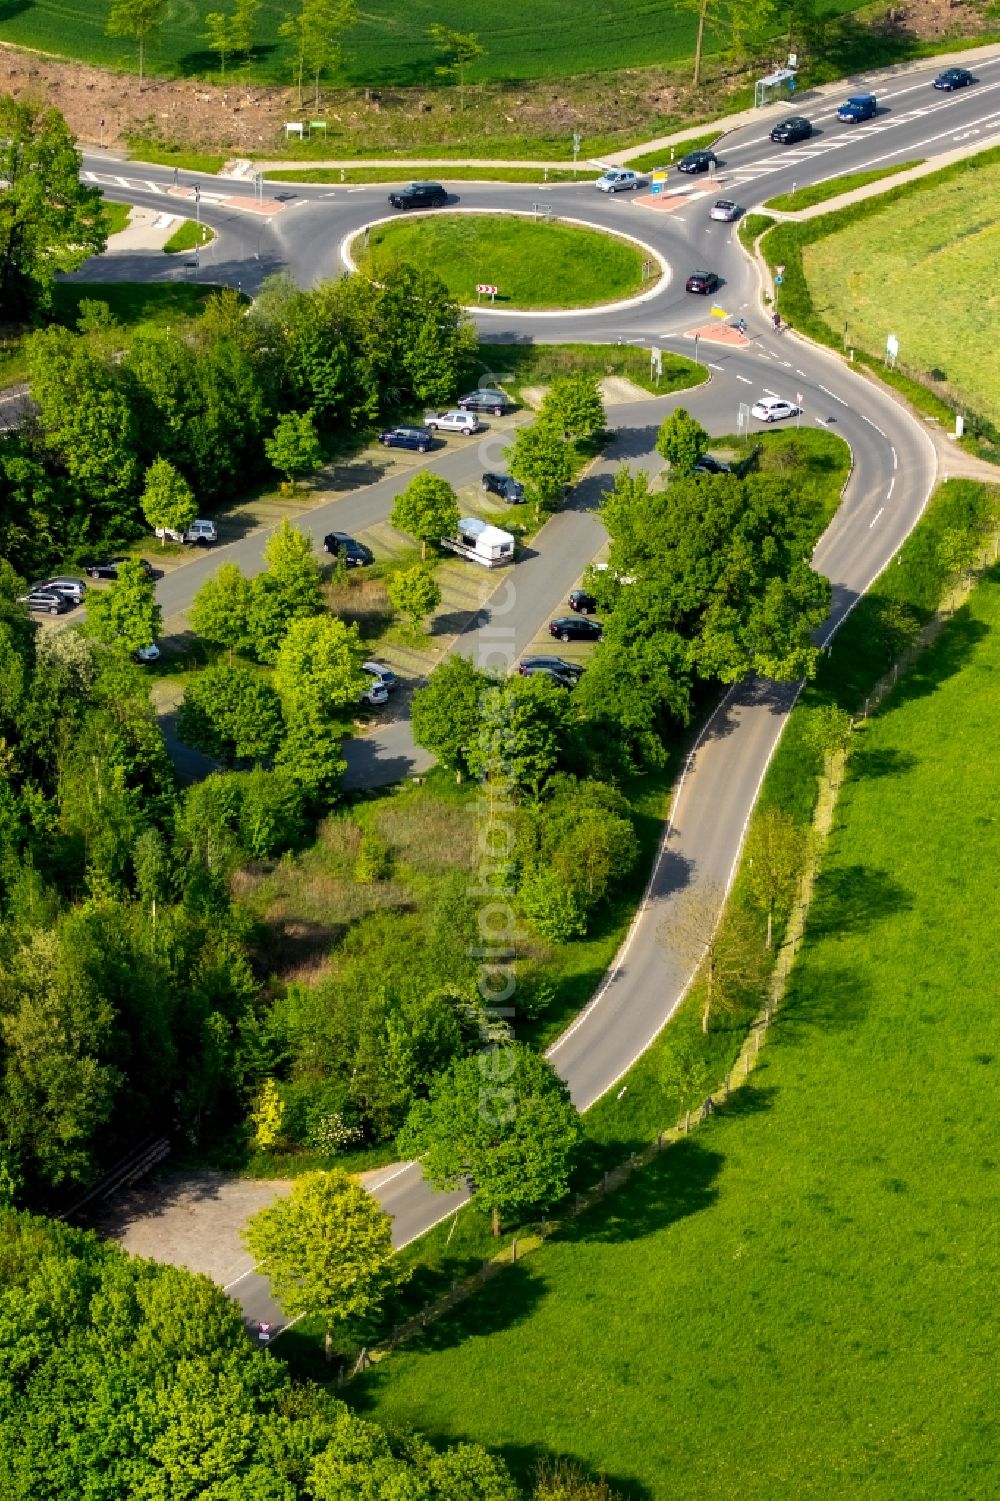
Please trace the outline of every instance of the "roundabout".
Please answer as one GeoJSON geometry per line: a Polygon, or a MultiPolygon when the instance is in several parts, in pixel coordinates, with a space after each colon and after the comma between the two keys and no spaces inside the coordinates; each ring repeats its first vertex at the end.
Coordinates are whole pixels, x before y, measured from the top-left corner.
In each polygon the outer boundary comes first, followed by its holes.
{"type": "Polygon", "coordinates": [[[670,276],[669,264],[659,251],[632,235],[595,227],[585,220],[516,210],[440,210],[436,212],[378,219],[343,243],[340,257],[346,269],[376,273],[389,262],[402,261],[440,277],[454,298],[478,312],[566,313],[601,310],[657,296],[670,276]],[[478,287],[484,284],[498,288],[488,304],[479,307],[478,287]]]}

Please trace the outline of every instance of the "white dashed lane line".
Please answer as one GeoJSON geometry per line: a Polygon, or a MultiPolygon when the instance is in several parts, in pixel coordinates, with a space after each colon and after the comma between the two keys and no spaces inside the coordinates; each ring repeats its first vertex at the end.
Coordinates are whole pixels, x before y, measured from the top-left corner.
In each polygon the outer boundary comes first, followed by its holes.
{"type": "Polygon", "coordinates": [[[884,438],[886,438],[886,434],[871,418],[864,414],[861,414],[863,420],[884,438]]]}
{"type": "Polygon", "coordinates": [[[878,511],[870,523],[870,529],[873,528],[883,513],[884,507],[880,507],[878,511]]]}
{"type": "Polygon", "coordinates": [[[753,382],[748,378],[741,375],[737,374],[736,379],[741,382],[747,384],[753,384],[753,382]]]}
{"type": "MultiPolygon", "coordinates": [[[[848,402],[825,386],[820,385],[819,389],[823,391],[828,396],[843,406],[848,407],[848,402]]],[[[865,420],[870,420],[866,418],[865,420]]]]}

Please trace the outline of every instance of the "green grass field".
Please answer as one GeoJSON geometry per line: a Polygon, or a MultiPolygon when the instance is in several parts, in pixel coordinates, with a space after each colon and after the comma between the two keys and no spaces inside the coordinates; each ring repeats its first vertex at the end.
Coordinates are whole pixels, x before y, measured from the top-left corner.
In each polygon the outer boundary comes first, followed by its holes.
{"type": "Polygon", "coordinates": [[[803,247],[803,264],[815,310],[834,330],[848,324],[848,342],[872,354],[882,354],[890,332],[899,338],[901,367],[921,375],[960,402],[965,401],[995,424],[1000,421],[1000,343],[995,335],[1000,322],[1000,217],[996,211],[1000,185],[1000,161],[955,174],[803,247]]]}
{"type": "Polygon", "coordinates": [[[995,895],[1000,807],[995,679],[1000,667],[1000,580],[995,571],[903,682],[856,749],[791,989],[758,1071],[725,1111],[471,1305],[347,1390],[350,1400],[387,1423],[411,1423],[438,1437],[474,1437],[501,1449],[523,1474],[541,1452],[568,1453],[636,1499],[766,1501],[783,1495],[827,1501],[985,1501],[1000,1490],[992,1352],[997,1337],[995,1123],[998,1111],[996,981],[1000,958],[995,895]]]}
{"type": "MultiPolygon", "coordinates": [[[[487,53],[469,72],[470,81],[545,78],[674,62],[693,54],[696,19],[690,11],[679,11],[673,0],[647,0],[630,10],[625,24],[620,8],[607,0],[591,0],[568,11],[564,0],[515,0],[487,19],[472,17],[459,0],[416,0],[404,8],[379,0],[373,7],[363,7],[360,23],[345,35],[341,83],[370,86],[435,86],[438,58],[427,32],[432,23],[478,33],[487,53]]],[[[135,71],[137,51],[131,43],[106,37],[107,0],[30,0],[26,5],[9,5],[0,14],[0,40],[135,71]]],[[[171,75],[218,75],[218,62],[205,43],[205,14],[217,8],[208,0],[168,0],[159,41],[148,49],[148,70],[171,75]]],[[[288,84],[293,80],[292,53],[276,32],[287,6],[267,0],[258,16],[258,43],[251,75],[255,81],[288,84]]],[[[723,30],[709,31],[705,50],[714,51],[728,43],[723,30]]],[[[857,8],[856,0],[836,0],[827,8],[840,14],[857,8]]],[[[227,68],[229,86],[248,70],[227,68]]]]}
{"type": "Polygon", "coordinates": [[[897,175],[922,164],[924,159],[918,158],[889,167],[854,173],[828,179],[797,190],[793,193],[785,193],[765,201],[763,208],[782,212],[796,212],[827,201],[880,180],[897,175]]]}
{"type": "Polygon", "coordinates": [[[528,309],[583,307],[629,297],[654,283],[643,279],[644,253],[630,242],[597,231],[509,214],[442,214],[429,218],[403,219],[371,229],[367,252],[362,251],[360,238],[353,241],[352,252],[360,265],[379,266],[394,258],[434,271],[463,304],[476,303],[478,283],[498,285],[497,305],[528,309]]]}

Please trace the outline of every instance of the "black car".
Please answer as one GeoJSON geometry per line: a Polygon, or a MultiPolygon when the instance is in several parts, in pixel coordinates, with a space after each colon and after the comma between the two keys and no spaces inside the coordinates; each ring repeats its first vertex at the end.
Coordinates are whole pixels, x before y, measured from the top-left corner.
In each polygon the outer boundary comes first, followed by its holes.
{"type": "Polygon", "coordinates": [[[937,90],[951,91],[971,84],[975,82],[973,75],[967,70],[956,66],[945,70],[934,79],[933,86],[937,90]]]}
{"type": "Polygon", "coordinates": [[[603,624],[587,616],[570,615],[556,618],[551,621],[549,627],[550,634],[566,643],[572,639],[599,640],[603,631],[603,624]]]}
{"type": "Polygon", "coordinates": [[[482,488],[484,492],[496,494],[500,498],[509,504],[522,504],[525,500],[524,486],[509,475],[492,472],[482,474],[482,488]]]}
{"type": "Polygon", "coordinates": [[[498,416],[513,409],[515,404],[503,391],[493,388],[484,388],[461,396],[456,403],[457,407],[473,411],[486,411],[498,416]]]}
{"type": "Polygon", "coordinates": [[[348,568],[370,565],[374,560],[374,555],[369,548],[343,532],[331,532],[324,537],[323,545],[326,552],[337,559],[343,558],[344,564],[348,568]]]}
{"type": "Polygon", "coordinates": [[[35,612],[56,615],[69,611],[74,607],[75,601],[69,596],[53,588],[37,587],[30,590],[26,595],[20,596],[18,602],[27,605],[28,609],[35,612]]]}
{"type": "Polygon", "coordinates": [[[521,676],[534,677],[544,677],[557,686],[567,690],[573,690],[580,678],[563,669],[542,664],[534,664],[521,671],[521,676]]]}
{"type": "Polygon", "coordinates": [[[155,580],[162,577],[162,570],[157,570],[144,558],[130,560],[121,558],[116,558],[97,564],[88,566],[85,571],[89,577],[117,580],[119,565],[126,561],[137,561],[149,580],[155,580]]]}
{"type": "Polygon", "coordinates": [[[707,453],[701,456],[695,464],[693,470],[694,474],[703,473],[715,475],[723,474],[727,475],[732,473],[731,465],[719,460],[707,453]]]}
{"type": "Polygon", "coordinates": [[[430,208],[444,206],[448,201],[448,193],[439,183],[419,181],[408,184],[403,189],[388,194],[388,201],[392,207],[403,210],[419,208],[430,208]]]}
{"type": "Polygon", "coordinates": [[[679,171],[690,174],[700,173],[718,166],[718,159],[713,152],[706,150],[697,150],[688,153],[679,160],[677,166],[679,171]]]}
{"type": "Polygon", "coordinates": [[[583,589],[576,589],[570,592],[567,602],[572,610],[576,613],[586,615],[592,614],[596,611],[598,604],[596,598],[583,589]]]}
{"type": "Polygon", "coordinates": [[[545,670],[555,673],[576,683],[584,672],[582,665],[571,663],[560,657],[547,655],[532,655],[522,659],[518,666],[518,670],[521,675],[526,676],[541,670],[545,670]]]}
{"type": "Polygon", "coordinates": [[[687,278],[686,285],[686,292],[707,295],[717,290],[721,284],[721,279],[716,273],[707,271],[697,271],[687,278]]]}
{"type": "Polygon", "coordinates": [[[397,447],[415,450],[422,453],[429,451],[435,441],[429,428],[422,427],[398,426],[385,430],[379,434],[378,441],[387,447],[397,447]]]}
{"type": "Polygon", "coordinates": [[[808,119],[798,116],[785,118],[773,127],[770,133],[770,141],[780,143],[791,143],[810,138],[812,134],[812,125],[808,119]]]}

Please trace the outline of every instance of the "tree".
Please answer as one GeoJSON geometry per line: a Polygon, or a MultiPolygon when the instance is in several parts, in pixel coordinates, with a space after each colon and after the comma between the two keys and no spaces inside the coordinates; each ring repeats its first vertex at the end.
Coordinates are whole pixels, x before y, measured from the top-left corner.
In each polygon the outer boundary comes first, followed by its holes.
{"type": "Polygon", "coordinates": [[[666,1042],[655,1054],[659,1079],[678,1111],[687,1110],[700,1098],[710,1080],[709,1061],[690,1035],[677,1035],[672,1028],[666,1042]]]}
{"type": "Polygon", "coordinates": [[[708,446],[709,436],[697,421],[689,415],[683,407],[678,407],[663,422],[657,434],[656,444],[657,450],[671,466],[683,474],[690,474],[708,446]]]}
{"type": "Polygon", "coordinates": [[[52,288],[60,274],[77,270],[88,257],[104,250],[107,237],[100,191],[80,182],[82,159],[64,119],[56,109],[18,102],[8,95],[0,97],[0,179],[3,183],[0,222],[0,302],[5,320],[27,319],[50,306],[52,288]]]}
{"type": "Polygon", "coordinates": [[[147,471],[141,502],[146,521],[154,530],[162,530],[164,534],[161,540],[165,544],[167,532],[183,535],[197,516],[197,503],[189,486],[168,460],[157,458],[147,471]]]}
{"type": "Polygon", "coordinates": [[[260,0],[236,0],[234,11],[230,25],[230,34],[234,50],[249,59],[254,47],[257,16],[260,8],[260,0]]]}
{"type": "Polygon", "coordinates": [[[572,477],[572,464],[568,446],[556,428],[545,421],[536,421],[533,425],[517,429],[513,444],[504,451],[510,473],[524,484],[530,498],[544,509],[553,508],[561,498],[572,477]]]}
{"type": "Polygon", "coordinates": [[[425,1176],[437,1187],[452,1189],[471,1180],[473,1201],[492,1215],[494,1235],[500,1233],[501,1217],[549,1205],[567,1192],[570,1167],[581,1132],[580,1120],[563,1082],[545,1059],[523,1044],[510,1043],[458,1061],[431,1085],[430,1098],[415,1104],[404,1131],[405,1149],[420,1153],[425,1176]]]}
{"type": "Polygon", "coordinates": [[[304,60],[314,78],[314,104],[318,108],[320,101],[320,80],[324,72],[330,72],[338,66],[342,52],[341,35],[358,21],[357,0],[303,0],[304,60]]]}
{"type": "Polygon", "coordinates": [[[767,913],[766,948],[772,948],[773,922],[776,909],[787,905],[791,900],[800,877],[807,846],[807,832],[786,813],[776,807],[769,807],[752,820],[744,852],[744,868],[753,897],[767,913]]]}
{"type": "Polygon", "coordinates": [[[476,33],[464,33],[450,29],[439,23],[434,23],[427,30],[443,60],[435,70],[438,75],[446,78],[457,77],[459,85],[460,107],[464,110],[464,95],[466,67],[486,53],[484,47],[480,44],[476,33]]]}
{"type": "Polygon", "coordinates": [[[133,559],[127,559],[118,565],[118,576],[104,592],[93,591],[88,596],[87,627],[95,637],[106,645],[119,645],[131,654],[156,642],[161,630],[162,612],[155,595],[154,584],[140,563],[133,559]]]}
{"type": "Polygon", "coordinates": [[[427,545],[455,532],[460,518],[459,506],[452,486],[442,477],[430,471],[422,471],[413,478],[405,489],[396,497],[390,519],[391,525],[421,541],[421,558],[426,558],[427,545]]]}
{"type": "Polygon", "coordinates": [[[407,617],[414,627],[419,627],[441,602],[441,591],[430,569],[422,564],[394,573],[387,582],[387,592],[394,611],[407,617]]]}
{"type": "Polygon", "coordinates": [[[588,439],[605,429],[606,421],[604,405],[596,379],[584,374],[556,377],[543,401],[539,416],[539,421],[550,421],[565,438],[578,437],[588,439]]]}
{"type": "Polygon", "coordinates": [[[316,470],[323,463],[323,451],[312,414],[289,412],[279,418],[273,437],[264,441],[264,450],[273,467],[283,474],[294,488],[295,476],[316,470]]]}
{"type": "Polygon", "coordinates": [[[153,40],[162,25],[165,0],[111,0],[109,15],[106,27],[107,34],[112,37],[126,37],[137,41],[139,52],[139,89],[142,90],[145,50],[147,43],[153,40]]]}
{"type": "Polygon", "coordinates": [[[682,962],[698,971],[698,982],[702,990],[701,1024],[703,1033],[707,1035],[713,1018],[720,1013],[732,1013],[743,1003],[756,998],[762,986],[765,970],[765,956],[752,922],[743,908],[732,902],[724,913],[725,894],[719,887],[708,884],[699,888],[691,888],[679,896],[661,927],[663,940],[682,962]]]}
{"type": "Polygon", "coordinates": [[[576,893],[563,881],[555,878],[544,870],[537,869],[527,872],[518,889],[518,902],[526,917],[543,936],[556,943],[563,943],[585,935],[587,928],[587,915],[576,893]]]}
{"type": "Polygon", "coordinates": [[[376,1200],[344,1171],[306,1173],[297,1178],[290,1194],[252,1216],[244,1229],[244,1239],[253,1257],[265,1266],[276,1299],[288,1316],[312,1315],[323,1320],[327,1359],[331,1360],[336,1340],[347,1341],[363,1333],[378,1315],[386,1295],[404,1280],[404,1270],[392,1247],[390,1216],[381,1209],[376,1200]]]}
{"type": "Polygon", "coordinates": [[[540,674],[529,676],[516,675],[488,688],[482,699],[480,733],[466,755],[473,774],[537,796],[543,783],[554,769],[569,733],[572,716],[568,692],[540,674]]]}
{"type": "Polygon", "coordinates": [[[251,616],[253,597],[251,583],[234,563],[223,563],[212,577],[207,578],[197,591],[187,612],[189,621],[194,631],[205,639],[228,649],[231,659],[233,651],[248,652],[254,648],[251,616]]]}
{"type": "Polygon", "coordinates": [[[219,664],[203,669],[187,686],[178,716],[178,733],[185,742],[211,756],[224,759],[231,765],[238,760],[266,761],[273,757],[281,743],[283,728],[280,700],[274,689],[250,668],[219,664]]]}
{"type": "Polygon", "coordinates": [[[249,624],[255,653],[261,661],[274,662],[290,622],[320,615],[323,610],[322,582],[319,564],[309,538],[285,519],[270,537],[264,549],[265,571],[251,580],[249,624]]]}
{"type": "Polygon", "coordinates": [[[812,708],[806,720],[805,733],[806,743],[822,757],[828,773],[837,757],[847,753],[853,733],[853,728],[850,715],[835,704],[829,703],[812,708]]]}
{"type": "Polygon", "coordinates": [[[215,51],[219,56],[221,77],[225,78],[226,57],[234,46],[229,19],[224,13],[214,12],[205,15],[205,32],[203,36],[211,50],[215,51]]]}
{"type": "Polygon", "coordinates": [[[469,769],[469,756],[479,734],[484,696],[492,680],[474,667],[470,659],[455,653],[435,668],[425,686],[416,690],[411,703],[411,726],[416,743],[434,754],[443,765],[455,771],[458,783],[469,769]]]}
{"type": "Polygon", "coordinates": [[[274,683],[281,699],[286,728],[286,737],[278,755],[278,762],[297,783],[319,799],[330,798],[344,766],[340,753],[344,711],[357,705],[368,680],[358,667],[361,652],[356,625],[349,628],[337,618],[323,617],[293,619],[281,644],[275,666],[274,683]]]}

